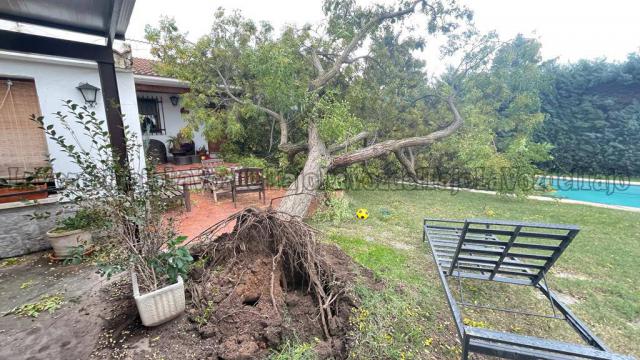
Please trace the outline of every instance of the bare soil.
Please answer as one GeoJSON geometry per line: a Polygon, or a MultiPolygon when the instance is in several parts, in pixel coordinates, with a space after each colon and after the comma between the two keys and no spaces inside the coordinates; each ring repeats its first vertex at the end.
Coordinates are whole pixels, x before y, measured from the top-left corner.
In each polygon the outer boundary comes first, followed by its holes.
{"type": "Polygon", "coordinates": [[[241,241],[242,246],[231,248],[217,245],[230,239],[223,234],[213,242],[203,242],[192,247],[191,252],[198,261],[187,281],[187,310],[183,316],[155,328],[146,328],[140,324],[128,281],[122,281],[103,291],[103,297],[117,308],[101,334],[98,346],[92,357],[102,359],[146,358],[189,359],[265,359],[289,340],[312,344],[319,359],[343,359],[347,357],[349,346],[350,315],[359,302],[351,288],[359,275],[374,287],[371,273],[357,265],[335,245],[319,244],[312,246],[318,257],[320,278],[331,280],[322,282],[328,301],[324,301],[310,284],[310,280],[290,258],[279,257],[277,247],[261,246],[270,242],[241,241]],[[323,324],[320,314],[322,303],[328,311],[327,322],[323,324]]]}

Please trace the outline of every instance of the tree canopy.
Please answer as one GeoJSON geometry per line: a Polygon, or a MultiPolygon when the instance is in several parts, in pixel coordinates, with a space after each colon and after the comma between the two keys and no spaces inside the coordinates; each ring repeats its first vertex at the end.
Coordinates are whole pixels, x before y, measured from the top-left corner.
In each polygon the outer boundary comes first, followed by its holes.
{"type": "MultiPolygon", "coordinates": [[[[529,174],[533,171],[532,162],[546,159],[547,146],[531,141],[531,134],[541,121],[539,92],[545,82],[540,69],[539,43],[522,37],[502,44],[494,33],[480,34],[473,28],[471,11],[451,1],[401,1],[393,5],[360,6],[353,0],[326,0],[323,7],[326,20],[318,25],[288,26],[277,32],[268,22],[256,23],[236,11],[216,10],[210,33],[191,43],[171,19],[163,19],[158,26],[147,28],[147,39],[154,44],[153,52],[161,61],[160,72],[191,82],[191,92],[184,96],[190,127],[203,129],[209,139],[251,144],[247,150],[270,154],[278,150],[291,162],[302,157],[304,162],[300,176],[290,187],[290,193],[304,195],[316,191],[328,173],[375,158],[396,157],[408,172],[415,171],[415,153],[423,152],[422,159],[429,166],[442,162],[448,170],[460,165],[467,169],[486,167],[498,172],[505,168],[516,168],[529,174]],[[448,40],[441,50],[442,56],[460,59],[459,63],[437,78],[428,78],[425,63],[417,55],[436,34],[448,40]],[[417,31],[415,19],[421,20],[425,31],[417,31]]],[[[283,207],[296,214],[292,201],[285,199],[283,207]]]]}

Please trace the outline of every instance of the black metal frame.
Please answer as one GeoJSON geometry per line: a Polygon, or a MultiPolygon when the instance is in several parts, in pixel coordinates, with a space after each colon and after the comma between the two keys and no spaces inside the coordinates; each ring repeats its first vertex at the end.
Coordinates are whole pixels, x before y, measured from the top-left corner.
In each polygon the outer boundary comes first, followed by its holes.
{"type": "MultiPolygon", "coordinates": [[[[137,96],[137,101],[144,100],[154,100],[156,107],[156,112],[158,117],[156,120],[156,129],[150,132],[151,135],[166,135],[166,121],[165,116],[162,96],[158,96],[141,94],[137,96]]],[[[145,129],[141,129],[144,134],[145,129]]],[[[150,115],[148,114],[139,114],[142,115],[150,115]]]]}
{"type": "MultiPolygon", "coordinates": [[[[458,335],[463,345],[462,359],[466,359],[471,352],[512,359],[633,359],[632,357],[612,353],[601,340],[596,337],[548,288],[545,278],[546,274],[579,231],[578,226],[478,219],[469,220],[435,219],[425,218],[423,225],[423,240],[429,244],[447,300],[455,322],[458,335]],[[462,300],[458,302],[449,287],[448,278],[454,278],[459,281],[464,278],[536,287],[555,309],[559,311],[562,317],[582,338],[589,346],[544,339],[485,329],[464,325],[459,307],[474,306],[462,300]]],[[[536,315],[515,310],[486,307],[493,310],[513,312],[525,315],[536,315]]]]}

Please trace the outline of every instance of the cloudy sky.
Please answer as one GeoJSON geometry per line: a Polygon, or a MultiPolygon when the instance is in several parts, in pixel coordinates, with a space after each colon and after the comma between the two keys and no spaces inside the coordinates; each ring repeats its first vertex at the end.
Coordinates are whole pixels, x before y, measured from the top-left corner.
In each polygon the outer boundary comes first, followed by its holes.
{"type": "MultiPolygon", "coordinates": [[[[502,39],[509,39],[519,33],[538,38],[543,45],[542,54],[545,59],[558,58],[562,61],[575,61],[579,59],[605,57],[610,60],[622,60],[631,52],[640,51],[640,25],[637,18],[640,13],[640,2],[632,0],[611,0],[605,1],[583,0],[461,0],[475,12],[475,23],[482,31],[497,30],[502,39]]],[[[181,30],[189,32],[191,38],[195,39],[208,32],[214,10],[219,7],[230,9],[240,9],[246,16],[256,20],[268,20],[278,29],[288,23],[302,24],[320,22],[323,17],[321,9],[322,0],[137,0],[127,35],[129,39],[143,40],[145,24],[157,24],[159,17],[166,14],[175,18],[181,30]]],[[[135,55],[142,56],[147,52],[145,44],[133,42],[135,55]]],[[[438,61],[434,54],[424,54],[425,59],[433,64],[438,61]]],[[[371,0],[359,0],[363,3],[371,0]]]]}

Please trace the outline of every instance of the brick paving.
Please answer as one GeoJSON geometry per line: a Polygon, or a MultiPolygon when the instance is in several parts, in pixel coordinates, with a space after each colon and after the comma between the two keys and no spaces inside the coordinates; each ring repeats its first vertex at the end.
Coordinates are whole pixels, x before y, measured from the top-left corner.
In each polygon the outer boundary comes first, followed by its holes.
{"type": "MultiPolygon", "coordinates": [[[[175,219],[179,233],[186,236],[190,239],[198,235],[214,224],[224,219],[230,215],[247,207],[253,207],[264,208],[268,207],[272,199],[285,195],[287,189],[268,189],[266,192],[266,204],[259,200],[258,193],[253,193],[239,194],[238,197],[237,209],[233,204],[230,194],[219,196],[218,203],[215,203],[213,197],[209,192],[195,191],[191,193],[191,212],[182,211],[169,214],[175,219]]],[[[274,207],[279,203],[280,199],[276,199],[273,203],[274,207]]],[[[227,231],[232,229],[233,224],[229,224],[227,231]]]]}

